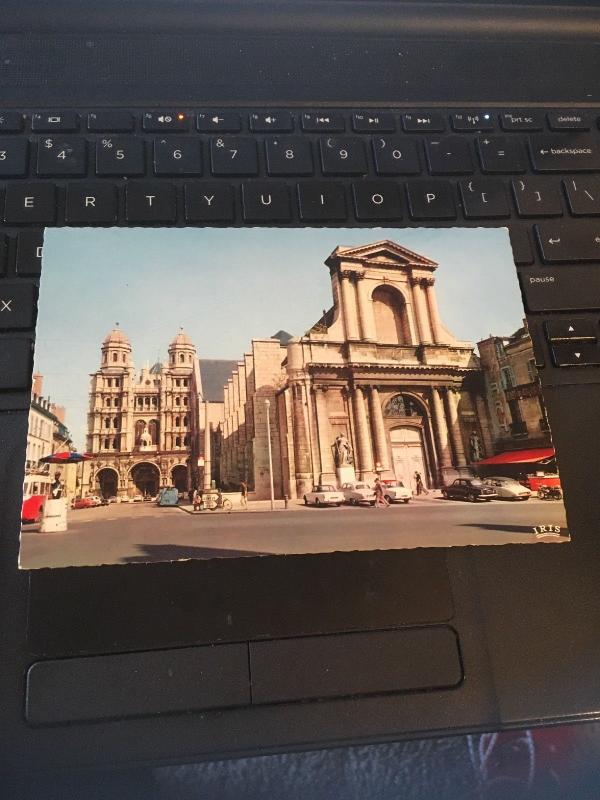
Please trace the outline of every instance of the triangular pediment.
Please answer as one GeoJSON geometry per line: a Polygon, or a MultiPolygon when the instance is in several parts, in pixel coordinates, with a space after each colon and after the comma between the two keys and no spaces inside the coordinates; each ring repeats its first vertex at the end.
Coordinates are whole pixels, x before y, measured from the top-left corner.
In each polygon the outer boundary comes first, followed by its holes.
{"type": "Polygon", "coordinates": [[[390,240],[382,240],[370,244],[352,247],[338,246],[331,254],[325,262],[328,266],[334,266],[342,261],[360,263],[366,266],[393,268],[404,268],[408,266],[416,268],[436,269],[438,263],[397,243],[390,240]]]}

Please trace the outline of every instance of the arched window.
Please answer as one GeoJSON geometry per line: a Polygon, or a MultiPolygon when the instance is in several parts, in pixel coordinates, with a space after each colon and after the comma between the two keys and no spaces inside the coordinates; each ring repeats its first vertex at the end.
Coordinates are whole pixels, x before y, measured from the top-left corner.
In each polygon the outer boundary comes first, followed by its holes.
{"type": "Polygon", "coordinates": [[[113,354],[113,359],[112,357],[113,362],[117,362],[118,356],[118,355],[115,351],[113,354]]]}
{"type": "Polygon", "coordinates": [[[106,417],[104,423],[104,427],[108,429],[109,427],[110,429],[110,418],[106,417]]]}
{"type": "Polygon", "coordinates": [[[185,361],[185,355],[186,354],[182,353],[180,355],[179,361],[180,359],[180,363],[184,363],[185,361]]]}
{"type": "Polygon", "coordinates": [[[183,405],[187,407],[188,403],[188,399],[185,395],[183,398],[183,405]]]}
{"type": "Polygon", "coordinates": [[[135,444],[138,445],[140,444],[141,437],[146,428],[146,424],[144,420],[138,420],[135,424],[135,444]]]}
{"type": "Polygon", "coordinates": [[[183,419],[183,423],[184,427],[187,427],[188,425],[188,418],[186,414],[183,419]]]}
{"type": "Polygon", "coordinates": [[[176,417],[175,418],[175,427],[180,427],[181,422],[181,418],[178,416],[176,417]]]}
{"type": "Polygon", "coordinates": [[[111,404],[111,400],[110,397],[106,397],[105,400],[105,404],[108,408],[111,404]]]}
{"type": "Polygon", "coordinates": [[[114,416],[113,423],[114,428],[118,430],[119,428],[119,418],[114,416]]]}
{"type": "Polygon", "coordinates": [[[113,439],[113,449],[117,450],[118,448],[118,437],[117,437],[113,439]]]}
{"type": "Polygon", "coordinates": [[[176,447],[180,447],[181,445],[181,437],[179,436],[177,436],[175,440],[175,445],[176,447]]]}
{"type": "Polygon", "coordinates": [[[183,379],[183,386],[186,387],[188,386],[188,381],[187,379],[183,379]]]}
{"type": "Polygon", "coordinates": [[[108,450],[110,445],[110,440],[107,438],[105,438],[104,443],[104,449],[108,450]]]}
{"type": "Polygon", "coordinates": [[[176,406],[180,406],[181,404],[181,400],[179,396],[176,396],[175,399],[175,404],[176,406]]]}
{"type": "Polygon", "coordinates": [[[121,379],[117,378],[115,380],[115,386],[118,387],[120,386],[120,380],[121,379]]]}
{"type": "Polygon", "coordinates": [[[157,398],[158,397],[154,396],[152,398],[152,406],[155,407],[157,406],[157,398]]]}
{"type": "Polygon", "coordinates": [[[107,385],[109,388],[112,387],[112,380],[113,379],[109,378],[107,380],[107,385]]]}
{"type": "Polygon", "coordinates": [[[158,425],[157,421],[153,419],[149,421],[148,427],[148,431],[150,435],[152,444],[156,445],[158,441],[158,425]]]}
{"type": "Polygon", "coordinates": [[[380,343],[393,344],[411,344],[411,340],[405,301],[400,292],[389,287],[380,286],[374,290],[372,297],[377,339],[380,343]]]}
{"type": "Polygon", "coordinates": [[[192,360],[192,356],[190,353],[188,356],[188,360],[191,364],[192,360]]]}
{"type": "Polygon", "coordinates": [[[423,417],[425,412],[420,403],[410,396],[403,394],[397,394],[388,401],[384,409],[384,416],[389,417],[423,417]]]}

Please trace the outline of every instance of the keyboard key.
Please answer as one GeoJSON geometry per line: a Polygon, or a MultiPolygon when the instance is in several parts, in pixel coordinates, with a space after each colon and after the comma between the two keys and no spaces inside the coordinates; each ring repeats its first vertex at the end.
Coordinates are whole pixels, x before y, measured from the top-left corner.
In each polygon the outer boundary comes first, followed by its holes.
{"type": "MultiPolygon", "coordinates": [[[[547,263],[562,263],[596,261],[600,262],[600,222],[593,220],[570,220],[568,221],[545,222],[535,226],[540,252],[543,260],[547,263]]],[[[600,285],[600,275],[597,281],[600,285]]]]}
{"type": "Polygon", "coordinates": [[[7,266],[7,240],[4,235],[0,235],[0,276],[5,274],[7,266]]]}
{"type": "Polygon", "coordinates": [[[79,182],[67,184],[66,196],[65,219],[67,224],[109,224],[117,221],[118,200],[116,187],[110,183],[98,182],[79,182]]]}
{"type": "Polygon", "coordinates": [[[313,113],[303,113],[301,116],[301,128],[306,132],[318,132],[325,131],[333,133],[336,132],[343,132],[345,129],[345,122],[342,114],[322,111],[313,113]]]}
{"type": "Polygon", "coordinates": [[[407,182],[407,192],[409,209],[411,217],[416,220],[451,219],[456,219],[456,209],[453,188],[450,182],[444,181],[413,180],[407,182]]]}
{"type": "Polygon", "coordinates": [[[395,131],[396,127],[393,115],[388,113],[367,112],[365,113],[356,113],[352,115],[352,124],[354,131],[362,133],[379,132],[390,133],[395,131]]]}
{"type": "Polygon", "coordinates": [[[401,116],[403,129],[408,132],[443,132],[446,127],[444,119],[442,115],[438,113],[422,113],[416,114],[408,113],[401,116]]]}
{"type": "Polygon", "coordinates": [[[571,265],[567,268],[553,268],[529,269],[521,273],[519,277],[527,310],[532,313],[555,311],[565,311],[570,312],[600,309],[600,284],[597,265],[587,266],[571,265]]]}
{"type": "Polygon", "coordinates": [[[510,210],[504,184],[501,180],[487,179],[459,181],[459,186],[464,214],[467,219],[501,218],[510,216],[510,210]]]}
{"type": "Polygon", "coordinates": [[[235,221],[234,192],[232,186],[221,182],[196,182],[184,184],[185,211],[185,217],[187,222],[231,222],[235,221]]]}
{"type": "Polygon", "coordinates": [[[426,140],[425,147],[430,174],[468,174],[473,172],[473,163],[468,141],[462,137],[450,136],[443,139],[426,140]]]}
{"type": "Polygon", "coordinates": [[[19,390],[28,389],[31,384],[33,364],[33,342],[31,338],[4,336],[0,338],[0,390],[19,390]]]}
{"type": "Polygon", "coordinates": [[[261,182],[255,181],[242,184],[242,203],[244,220],[251,222],[265,222],[270,221],[285,222],[291,220],[291,210],[289,192],[288,188],[285,184],[276,182],[261,182]]]}
{"type": "Polygon", "coordinates": [[[512,181],[512,189],[519,216],[525,217],[561,216],[563,212],[560,189],[558,183],[550,182],[546,178],[524,177],[512,181]]]}
{"type": "Polygon", "coordinates": [[[571,214],[578,216],[589,216],[600,215],[600,179],[583,176],[562,181],[571,214]]]}
{"type": "Polygon", "coordinates": [[[453,130],[458,132],[481,131],[489,131],[494,130],[494,115],[488,112],[456,112],[451,114],[451,123],[453,130]]]}
{"type": "Polygon", "coordinates": [[[553,361],[557,367],[586,366],[600,366],[600,348],[596,343],[582,342],[576,342],[572,343],[562,343],[551,347],[553,361]]]}
{"type": "Polygon", "coordinates": [[[41,273],[43,249],[43,231],[38,231],[29,230],[19,232],[17,239],[16,272],[18,276],[27,276],[38,277],[41,273]]]}
{"type": "Polygon", "coordinates": [[[354,182],[352,187],[356,219],[361,220],[394,220],[402,218],[402,205],[399,186],[393,182],[369,181],[354,182]]]}
{"type": "Polygon", "coordinates": [[[36,286],[32,283],[23,281],[13,282],[2,280],[0,284],[0,330],[29,330],[34,328],[36,312],[36,307],[38,291],[36,286]]]}
{"type": "Polygon", "coordinates": [[[214,175],[232,176],[236,175],[241,176],[247,175],[252,176],[258,174],[258,165],[257,144],[253,138],[245,137],[225,137],[212,139],[210,143],[211,167],[214,175]]]}
{"type": "Polygon", "coordinates": [[[402,136],[373,137],[372,144],[376,171],[380,175],[401,175],[420,174],[421,170],[417,149],[416,142],[402,136]]]}
{"type": "Polygon", "coordinates": [[[23,130],[24,122],[24,118],[22,112],[12,111],[5,111],[0,114],[0,132],[19,132],[23,130]]]}
{"type": "Polygon", "coordinates": [[[477,147],[483,173],[523,173],[527,167],[527,163],[523,146],[519,140],[501,136],[493,136],[477,137],[477,147]]]}
{"type": "Polygon", "coordinates": [[[146,132],[150,132],[154,133],[166,131],[186,131],[189,129],[190,119],[187,114],[181,112],[169,111],[163,112],[145,112],[142,116],[142,129],[146,132]]]}
{"type": "Polygon", "coordinates": [[[212,111],[210,112],[202,112],[197,115],[196,125],[199,132],[233,133],[241,132],[241,119],[239,114],[235,112],[225,111],[212,111]]]}
{"type": "Polygon", "coordinates": [[[327,181],[309,181],[298,184],[298,196],[300,216],[303,221],[344,221],[347,217],[346,202],[343,184],[327,181]]]}
{"type": "Polygon", "coordinates": [[[125,198],[126,218],[128,222],[140,223],[151,222],[174,222],[176,218],[176,199],[175,188],[172,184],[165,182],[137,182],[133,181],[127,183],[125,191],[125,198]]]}
{"type": "Polygon", "coordinates": [[[27,175],[28,167],[28,140],[14,137],[2,137],[0,140],[0,177],[22,177],[27,175]]]}
{"type": "Polygon", "coordinates": [[[324,175],[359,175],[366,174],[368,170],[366,156],[363,141],[357,138],[343,137],[328,137],[319,139],[322,170],[324,175]]]}
{"type": "Polygon", "coordinates": [[[267,169],[268,175],[312,175],[314,171],[311,144],[308,140],[300,137],[284,137],[265,141],[267,169]]]}
{"type": "Polygon", "coordinates": [[[513,260],[516,265],[529,265],[533,264],[534,260],[533,250],[529,231],[526,226],[510,224],[509,233],[510,242],[513,254],[513,260]]]}
{"type": "Polygon", "coordinates": [[[53,132],[57,131],[68,132],[73,132],[78,130],[79,126],[79,119],[77,113],[69,111],[70,112],[49,112],[33,114],[31,126],[32,131],[37,132],[53,132]]]}
{"type": "Polygon", "coordinates": [[[201,175],[203,170],[202,157],[202,145],[199,138],[189,137],[166,137],[154,141],[154,174],[159,175],[201,175]]]}
{"type": "Polygon", "coordinates": [[[283,111],[259,113],[251,113],[249,116],[249,124],[251,132],[290,132],[294,130],[294,121],[292,116],[289,112],[283,111]]]}
{"type": "Polygon", "coordinates": [[[589,115],[573,111],[567,111],[565,112],[548,112],[547,117],[548,123],[551,130],[580,130],[589,131],[591,127],[591,119],[589,115]]]}
{"type": "Polygon", "coordinates": [[[537,135],[530,137],[529,144],[531,159],[534,170],[541,172],[600,171],[600,152],[595,141],[590,136],[574,133],[576,134],[559,134],[537,135]]]}
{"type": "Polygon", "coordinates": [[[544,122],[542,114],[536,112],[518,111],[516,112],[506,112],[500,114],[500,123],[503,130],[510,131],[533,131],[542,130],[544,122]]]}
{"type": "Polygon", "coordinates": [[[78,137],[65,138],[61,137],[49,137],[38,140],[37,161],[36,171],[38,175],[52,177],[56,176],[79,177],[85,176],[87,171],[87,156],[85,139],[78,137]]]}
{"type": "Polygon", "coordinates": [[[548,342],[583,341],[587,340],[593,342],[597,341],[599,331],[598,326],[594,324],[591,320],[579,318],[565,318],[546,321],[544,326],[548,342]]]}
{"type": "Polygon", "coordinates": [[[142,140],[131,137],[107,137],[97,141],[96,146],[96,175],[101,176],[132,176],[143,175],[145,170],[145,159],[144,144],[142,140]]]}
{"type": "Polygon", "coordinates": [[[89,131],[98,133],[111,132],[132,132],[134,129],[134,118],[128,111],[112,110],[101,111],[91,112],[88,115],[87,126],[89,131]]]}
{"type": "Polygon", "coordinates": [[[13,224],[27,223],[50,224],[55,223],[56,211],[56,190],[53,184],[37,182],[39,183],[25,183],[11,184],[7,186],[4,218],[6,223],[13,224]]]}

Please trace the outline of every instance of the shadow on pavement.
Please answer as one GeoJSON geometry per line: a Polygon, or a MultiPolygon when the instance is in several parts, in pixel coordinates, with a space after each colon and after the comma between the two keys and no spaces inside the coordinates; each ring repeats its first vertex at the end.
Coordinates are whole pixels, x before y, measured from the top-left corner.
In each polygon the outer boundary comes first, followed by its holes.
{"type": "Polygon", "coordinates": [[[459,527],[470,527],[479,530],[487,530],[499,532],[513,533],[528,534],[535,535],[532,525],[501,524],[503,523],[460,523],[459,527]]]}
{"type": "Polygon", "coordinates": [[[272,555],[270,552],[229,549],[222,549],[187,545],[167,544],[161,545],[137,544],[141,555],[121,558],[119,563],[143,563],[160,562],[184,559],[230,558],[272,555]]]}

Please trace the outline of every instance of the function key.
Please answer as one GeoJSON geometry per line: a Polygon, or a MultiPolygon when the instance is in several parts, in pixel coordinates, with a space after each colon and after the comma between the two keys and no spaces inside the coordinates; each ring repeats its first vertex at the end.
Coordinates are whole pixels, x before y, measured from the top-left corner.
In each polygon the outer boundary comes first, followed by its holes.
{"type": "Polygon", "coordinates": [[[309,112],[301,114],[301,123],[302,129],[306,132],[316,132],[320,131],[337,132],[343,132],[345,129],[345,122],[342,114],[327,112],[324,111],[315,113],[309,112]]]}
{"type": "Polygon", "coordinates": [[[446,129],[444,119],[441,114],[435,113],[422,113],[412,114],[402,114],[402,123],[403,127],[406,132],[418,132],[422,131],[435,132],[442,132],[446,129]]]}
{"type": "Polygon", "coordinates": [[[77,131],[79,126],[78,115],[74,112],[49,112],[47,113],[37,113],[32,116],[32,122],[31,127],[33,132],[70,131],[77,131]]]}
{"type": "Polygon", "coordinates": [[[87,127],[90,132],[130,132],[134,130],[134,119],[131,113],[124,111],[98,111],[88,113],[87,127]]]}
{"type": "Polygon", "coordinates": [[[291,132],[294,128],[294,123],[292,115],[289,112],[283,111],[278,112],[258,113],[250,113],[249,120],[250,130],[253,132],[291,132]]]}
{"type": "Polygon", "coordinates": [[[196,123],[198,132],[211,132],[234,133],[241,131],[241,119],[238,113],[226,111],[211,111],[198,113],[196,123]]]}
{"type": "Polygon", "coordinates": [[[502,129],[506,131],[521,131],[525,130],[532,131],[542,130],[544,121],[542,113],[533,113],[524,111],[522,112],[505,112],[500,114],[500,121],[502,129]]]}
{"type": "Polygon", "coordinates": [[[384,132],[389,133],[394,132],[396,128],[393,115],[388,113],[383,113],[370,112],[366,113],[356,113],[352,115],[352,124],[355,132],[384,132]]]}
{"type": "Polygon", "coordinates": [[[183,131],[188,129],[189,125],[189,119],[188,115],[182,112],[176,112],[170,111],[168,112],[145,112],[142,117],[142,127],[145,132],[178,131],[183,131]]]}
{"type": "Polygon", "coordinates": [[[588,115],[572,111],[565,112],[549,112],[547,115],[548,123],[551,130],[583,130],[588,131],[591,127],[591,120],[588,115]]]}
{"type": "Polygon", "coordinates": [[[546,337],[551,342],[574,341],[572,340],[586,341],[597,341],[597,328],[591,320],[579,318],[562,319],[550,320],[545,322],[546,337]]]}
{"type": "Polygon", "coordinates": [[[451,114],[451,123],[453,130],[457,132],[480,131],[489,131],[494,130],[494,116],[489,112],[457,112],[451,114]]]}
{"type": "Polygon", "coordinates": [[[11,111],[0,113],[0,132],[19,132],[23,129],[24,119],[22,112],[11,111]]]}

